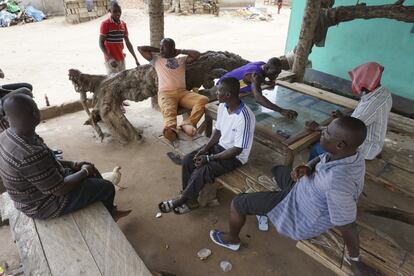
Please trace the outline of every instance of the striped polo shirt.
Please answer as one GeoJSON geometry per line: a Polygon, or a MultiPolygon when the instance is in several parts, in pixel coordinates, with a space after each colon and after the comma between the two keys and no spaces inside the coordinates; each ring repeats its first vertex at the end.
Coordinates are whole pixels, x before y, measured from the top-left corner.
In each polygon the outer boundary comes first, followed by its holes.
{"type": "Polygon", "coordinates": [[[61,214],[68,201],[69,194],[62,196],[56,196],[52,194],[62,188],[65,175],[71,174],[69,170],[64,168],[56,159],[52,151],[46,146],[41,138],[37,136],[30,142],[17,135],[9,128],[0,134],[0,176],[7,191],[13,201],[16,208],[30,217],[43,219],[55,217],[61,214]]]}
{"type": "Polygon", "coordinates": [[[349,224],[356,220],[357,210],[357,201],[363,189],[365,169],[365,163],[363,155],[358,152],[352,156],[338,160],[333,161],[329,161],[329,153],[321,154],[321,161],[316,165],[314,173],[308,177],[301,177],[286,197],[268,213],[268,217],[276,227],[279,233],[296,240],[308,239],[317,236],[326,231],[336,226],[341,226],[349,224]]]}
{"type": "Polygon", "coordinates": [[[219,141],[219,145],[226,149],[237,147],[242,149],[242,152],[236,158],[243,164],[247,163],[253,141],[255,125],[255,116],[248,106],[242,102],[234,112],[229,114],[228,109],[225,103],[221,103],[218,108],[217,120],[216,123],[215,128],[221,132],[221,136],[219,141]]]}
{"type": "Polygon", "coordinates": [[[358,150],[365,156],[365,159],[372,160],[382,151],[385,139],[389,114],[392,107],[392,97],[390,92],[386,88],[382,86],[371,92],[362,96],[356,108],[351,116],[361,120],[367,125],[367,136],[364,142],[358,150]]]}
{"type": "MultiPolygon", "coordinates": [[[[127,26],[125,22],[121,20],[117,23],[110,17],[101,23],[100,30],[100,34],[106,37],[104,44],[107,50],[112,57],[117,61],[123,61],[125,58],[125,54],[123,53],[124,43],[124,37],[128,37],[128,33],[127,26]]],[[[105,56],[105,60],[109,60],[107,56],[105,56]]]]}

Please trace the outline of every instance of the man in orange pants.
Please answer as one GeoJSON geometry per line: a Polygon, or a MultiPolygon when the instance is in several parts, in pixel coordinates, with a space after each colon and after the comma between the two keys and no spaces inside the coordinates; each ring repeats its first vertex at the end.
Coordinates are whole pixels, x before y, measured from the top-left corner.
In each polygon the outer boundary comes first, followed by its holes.
{"type": "Polygon", "coordinates": [[[157,73],[158,79],[158,101],[164,120],[163,136],[172,142],[178,138],[177,131],[177,111],[179,106],[187,109],[191,109],[191,115],[187,119],[183,121],[180,127],[187,135],[192,136],[196,134],[197,123],[203,115],[205,106],[209,102],[208,98],[199,94],[193,92],[187,91],[185,76],[186,64],[191,63],[198,59],[200,55],[199,51],[191,50],[182,50],[176,49],[174,40],[165,37],[160,44],[160,48],[145,46],[138,47],[138,50],[144,58],[148,60],[154,67],[157,73]]]}

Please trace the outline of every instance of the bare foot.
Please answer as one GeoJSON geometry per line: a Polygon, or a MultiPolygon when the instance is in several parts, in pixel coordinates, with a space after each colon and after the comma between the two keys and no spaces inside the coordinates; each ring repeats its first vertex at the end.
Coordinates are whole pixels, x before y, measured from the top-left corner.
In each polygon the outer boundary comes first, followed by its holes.
{"type": "Polygon", "coordinates": [[[177,134],[174,130],[170,129],[165,129],[163,134],[166,139],[167,139],[172,143],[178,139],[178,135],[177,134]]]}
{"type": "Polygon", "coordinates": [[[191,137],[195,135],[197,131],[197,130],[194,126],[190,125],[182,125],[181,127],[184,132],[189,136],[191,137]]]}
{"type": "Polygon", "coordinates": [[[118,210],[115,206],[112,212],[112,216],[115,222],[116,222],[120,219],[129,215],[132,211],[133,210],[118,210]]]}
{"type": "Polygon", "coordinates": [[[221,240],[225,243],[228,244],[238,244],[240,243],[240,239],[238,237],[234,237],[230,235],[231,234],[225,232],[221,232],[220,235],[221,240]]]}

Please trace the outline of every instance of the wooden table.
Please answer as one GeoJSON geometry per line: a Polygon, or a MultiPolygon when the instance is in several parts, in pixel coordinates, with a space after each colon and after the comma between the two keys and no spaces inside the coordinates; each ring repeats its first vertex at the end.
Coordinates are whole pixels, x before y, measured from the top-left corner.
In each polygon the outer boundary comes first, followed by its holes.
{"type": "MultiPolygon", "coordinates": [[[[304,126],[305,121],[315,120],[321,125],[327,125],[332,119],[330,115],[331,111],[340,109],[343,113],[348,113],[350,110],[346,108],[300,92],[284,86],[279,85],[271,90],[263,90],[263,95],[267,97],[270,101],[281,107],[295,110],[300,114],[296,120],[289,120],[278,113],[258,105],[255,101],[253,95],[249,93],[242,95],[242,100],[248,105],[255,115],[256,121],[255,136],[255,140],[271,148],[282,152],[286,156],[284,164],[292,167],[295,155],[312,144],[319,140],[320,132],[308,131],[304,126]]],[[[217,120],[218,101],[214,101],[206,105],[206,125],[207,123],[206,135],[211,136],[213,125],[213,120],[217,120]]]]}

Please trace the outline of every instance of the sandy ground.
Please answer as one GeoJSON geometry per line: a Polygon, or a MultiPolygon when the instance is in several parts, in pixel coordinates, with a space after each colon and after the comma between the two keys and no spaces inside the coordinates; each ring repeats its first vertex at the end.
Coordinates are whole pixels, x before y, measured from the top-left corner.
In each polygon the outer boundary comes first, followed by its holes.
{"type": "MultiPolygon", "coordinates": [[[[133,209],[133,213],[119,223],[121,229],[151,271],[167,270],[177,275],[199,276],[208,275],[222,275],[219,264],[223,259],[233,263],[233,270],[227,275],[333,275],[329,271],[299,250],[295,248],[295,242],[277,234],[272,226],[268,233],[258,231],[255,218],[251,216],[241,234],[243,248],[237,253],[218,247],[211,242],[208,235],[210,229],[226,229],[230,201],[234,195],[226,190],[221,190],[218,195],[220,207],[199,209],[187,215],[180,216],[168,214],[159,219],[155,218],[158,203],[177,194],[181,186],[181,169],[169,160],[165,153],[172,149],[156,138],[161,128],[161,115],[148,107],[148,103],[144,102],[127,108],[127,115],[134,125],[144,130],[145,143],[133,144],[125,147],[107,140],[102,143],[96,141],[91,128],[82,124],[86,117],[83,111],[47,121],[39,126],[38,132],[51,148],[61,148],[67,160],[89,160],[95,163],[101,171],[108,171],[118,164],[122,167],[123,177],[121,185],[129,187],[117,193],[116,200],[118,206],[133,209]],[[201,262],[195,253],[202,248],[209,248],[214,252],[207,261],[201,262]]],[[[15,252],[15,248],[5,247],[0,246],[0,258],[15,252]]],[[[0,235],[8,234],[5,230],[0,235]]],[[[13,244],[7,241],[3,244],[13,244]]]]}
{"type": "MultiPolygon", "coordinates": [[[[69,68],[76,68],[84,72],[95,74],[105,74],[103,56],[98,45],[99,30],[100,24],[104,17],[88,22],[76,25],[66,23],[64,17],[55,17],[43,22],[5,28],[0,28],[0,34],[2,47],[0,53],[0,67],[4,72],[7,78],[0,80],[0,83],[23,82],[28,82],[33,84],[37,103],[41,106],[45,105],[44,94],[48,96],[51,104],[57,104],[70,100],[79,98],[67,76],[69,68]]],[[[212,50],[226,50],[234,52],[249,60],[267,60],[269,57],[283,55],[290,13],[290,8],[284,8],[279,16],[273,7],[266,6],[273,15],[274,20],[267,22],[252,21],[228,15],[217,17],[210,15],[202,15],[180,16],[167,14],[165,18],[165,36],[174,38],[179,48],[193,48],[201,51],[212,50]]],[[[143,9],[124,10],[123,19],[128,25],[131,43],[135,46],[149,44],[149,24],[148,16],[143,9]]],[[[127,68],[132,68],[136,64],[126,48],[127,58],[127,68]]],[[[137,52],[140,63],[146,62],[137,52]]]]}

